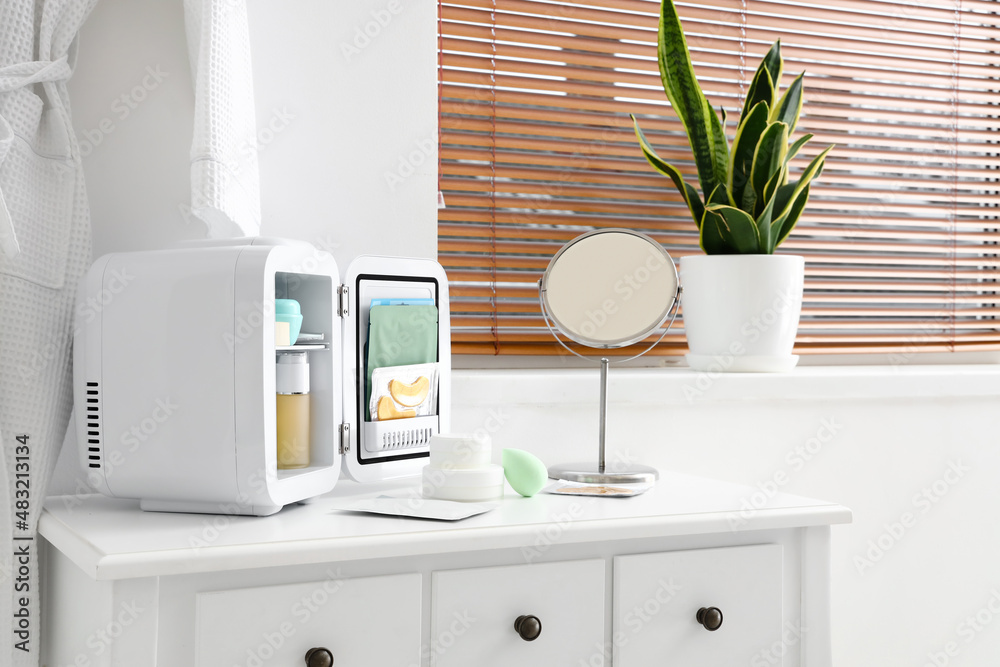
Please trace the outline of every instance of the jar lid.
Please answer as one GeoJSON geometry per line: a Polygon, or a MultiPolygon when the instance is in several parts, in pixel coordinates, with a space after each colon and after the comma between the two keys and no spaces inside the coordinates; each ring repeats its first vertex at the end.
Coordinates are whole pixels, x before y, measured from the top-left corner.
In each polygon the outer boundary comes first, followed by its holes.
{"type": "Polygon", "coordinates": [[[430,464],[438,468],[448,467],[458,469],[481,468],[489,464],[492,456],[492,449],[490,437],[486,433],[471,434],[438,434],[431,437],[428,444],[430,452],[430,464]]]}
{"type": "Polygon", "coordinates": [[[301,308],[299,302],[293,299],[275,299],[275,314],[293,315],[297,315],[301,314],[301,308]]]}
{"type": "Polygon", "coordinates": [[[280,394],[306,394],[310,391],[308,358],[306,352],[282,352],[277,355],[276,371],[275,375],[276,385],[276,392],[280,394]]]}
{"type": "Polygon", "coordinates": [[[278,364],[308,364],[307,353],[304,351],[296,351],[294,352],[283,352],[277,355],[278,356],[277,361],[278,364]]]}

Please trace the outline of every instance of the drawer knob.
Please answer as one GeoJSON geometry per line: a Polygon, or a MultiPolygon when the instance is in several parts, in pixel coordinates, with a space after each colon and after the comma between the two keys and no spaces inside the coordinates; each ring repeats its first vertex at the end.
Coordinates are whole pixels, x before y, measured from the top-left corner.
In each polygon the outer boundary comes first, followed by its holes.
{"type": "Polygon", "coordinates": [[[309,649],[305,655],[305,663],[307,667],[331,667],[334,663],[334,658],[332,652],[328,649],[323,647],[309,649]]]}
{"type": "Polygon", "coordinates": [[[706,630],[713,631],[719,629],[723,623],[723,615],[720,609],[713,607],[702,607],[697,611],[696,616],[697,622],[704,626],[706,630]]]}
{"type": "Polygon", "coordinates": [[[524,641],[533,641],[539,637],[542,629],[542,625],[540,621],[536,616],[530,615],[521,615],[514,621],[514,629],[524,641]]]}

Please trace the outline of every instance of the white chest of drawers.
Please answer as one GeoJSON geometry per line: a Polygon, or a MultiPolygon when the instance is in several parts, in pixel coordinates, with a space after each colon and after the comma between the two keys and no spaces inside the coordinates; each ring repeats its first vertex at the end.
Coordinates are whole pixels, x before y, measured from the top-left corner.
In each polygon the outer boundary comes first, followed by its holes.
{"type": "Polygon", "coordinates": [[[98,497],[49,499],[39,527],[46,544],[43,663],[55,667],[244,667],[325,665],[331,656],[336,667],[566,666],[739,665],[797,667],[830,667],[829,526],[850,521],[850,512],[839,505],[779,494],[758,510],[747,510],[755,489],[676,474],[666,474],[655,489],[635,498],[619,499],[542,495],[527,499],[510,493],[498,509],[454,524],[334,511],[353,497],[401,491],[406,485],[358,486],[343,481],[330,496],[265,518],[142,513],[135,503],[98,497]]]}

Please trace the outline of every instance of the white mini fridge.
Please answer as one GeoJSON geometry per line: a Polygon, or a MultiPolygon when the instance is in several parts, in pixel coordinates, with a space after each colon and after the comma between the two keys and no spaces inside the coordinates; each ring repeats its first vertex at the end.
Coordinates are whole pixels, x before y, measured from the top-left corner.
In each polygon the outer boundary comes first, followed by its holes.
{"type": "Polygon", "coordinates": [[[278,239],[256,238],[202,242],[167,250],[109,254],[96,261],[80,286],[74,347],[74,387],[80,460],[94,488],[111,497],[138,499],[144,510],[194,512],[264,516],[332,490],[342,472],[361,483],[418,474],[427,461],[429,437],[449,430],[451,391],[450,325],[447,277],[440,265],[431,260],[365,256],[353,260],[342,278],[333,257],[306,243],[278,239]],[[401,305],[416,301],[437,306],[437,414],[374,422],[366,413],[366,348],[372,299],[401,305]],[[276,355],[288,351],[304,352],[308,359],[309,401],[309,465],[295,470],[277,468],[276,355]],[[310,341],[288,346],[275,346],[275,299],[294,299],[301,305],[302,331],[311,334],[310,341]]]}

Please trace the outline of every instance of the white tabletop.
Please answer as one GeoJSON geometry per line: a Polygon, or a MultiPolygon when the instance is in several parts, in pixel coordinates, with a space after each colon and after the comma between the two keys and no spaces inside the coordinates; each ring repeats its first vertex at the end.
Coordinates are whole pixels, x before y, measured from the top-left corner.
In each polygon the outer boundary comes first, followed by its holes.
{"type": "Polygon", "coordinates": [[[292,505],[269,517],[254,517],[142,512],[136,501],[107,498],[101,495],[48,498],[39,526],[40,534],[94,579],[106,580],[348,560],[505,548],[519,548],[535,546],[544,524],[559,524],[559,542],[565,544],[621,539],[791,528],[850,522],[851,511],[839,505],[781,493],[767,499],[759,489],[674,473],[665,473],[653,489],[632,498],[599,498],[544,494],[524,499],[507,487],[505,498],[495,510],[455,522],[365,514],[334,509],[361,498],[413,490],[416,495],[416,481],[361,485],[342,479],[332,492],[306,505],[292,505]]]}

